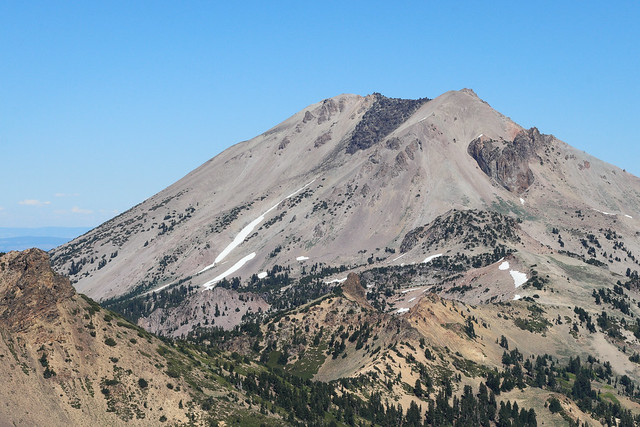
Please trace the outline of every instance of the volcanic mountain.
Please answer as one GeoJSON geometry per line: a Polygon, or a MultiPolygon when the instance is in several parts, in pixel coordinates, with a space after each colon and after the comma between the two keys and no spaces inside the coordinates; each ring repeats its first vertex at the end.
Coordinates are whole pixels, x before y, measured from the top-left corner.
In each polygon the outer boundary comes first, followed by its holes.
{"type": "Polygon", "coordinates": [[[627,172],[592,157],[534,128],[526,130],[493,109],[469,89],[446,93],[434,99],[409,100],[388,98],[376,93],[368,96],[342,95],[314,104],[255,138],[232,146],[166,189],[115,218],[51,252],[55,270],[69,275],[77,290],[99,300],[158,290],[178,283],[210,289],[223,278],[267,277],[283,266],[293,277],[317,264],[328,266],[383,266],[418,263],[433,255],[455,253],[456,247],[427,247],[410,243],[431,222],[454,211],[492,211],[518,220],[528,252],[563,250],[594,258],[618,274],[635,264],[611,245],[592,255],[581,241],[602,229],[611,230],[625,238],[625,249],[637,253],[640,249],[638,236],[640,213],[640,180],[627,172]]]}
{"type": "MultiPolygon", "coordinates": [[[[324,408],[346,424],[364,422],[385,425],[417,424],[506,425],[517,418],[520,425],[536,425],[536,416],[546,424],[575,423],[580,419],[611,425],[632,425],[640,420],[640,278],[640,179],[534,129],[525,129],[491,108],[470,89],[446,93],[434,99],[404,100],[375,95],[341,95],[310,106],[263,134],[229,148],[165,190],[51,253],[55,270],[70,275],[74,286],[147,330],[207,348],[208,353],[227,351],[248,365],[293,376],[295,384],[312,379],[328,382],[333,387],[332,404],[324,408]]],[[[272,397],[268,383],[243,372],[230,380],[237,387],[272,397]]],[[[328,415],[301,405],[289,421],[309,422],[328,415]]],[[[308,381],[309,388],[324,386],[308,381]]]]}

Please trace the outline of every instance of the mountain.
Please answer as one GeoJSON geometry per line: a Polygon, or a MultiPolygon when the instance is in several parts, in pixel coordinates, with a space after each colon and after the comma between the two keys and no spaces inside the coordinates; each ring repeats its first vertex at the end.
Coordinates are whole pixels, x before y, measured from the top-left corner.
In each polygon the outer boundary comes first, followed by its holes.
{"type": "MultiPolygon", "coordinates": [[[[88,233],[52,251],[55,270],[69,274],[77,290],[99,300],[155,289],[180,282],[194,286],[208,286],[224,275],[247,279],[254,274],[267,273],[276,265],[289,267],[294,275],[318,262],[329,266],[366,265],[373,256],[373,265],[400,264],[388,253],[394,249],[400,256],[400,246],[407,233],[426,225],[449,210],[492,210],[521,219],[524,232],[551,249],[583,253],[580,238],[569,230],[611,228],[626,238],[629,251],[639,252],[637,234],[640,211],[640,180],[534,129],[525,130],[495,110],[469,90],[448,92],[435,99],[411,101],[387,98],[377,94],[367,96],[343,95],[312,105],[258,137],[233,146],[161,192],[88,233]],[[566,246],[560,246],[552,229],[558,229],[566,246]]],[[[404,263],[418,262],[431,255],[420,248],[402,252],[404,263]]],[[[623,262],[607,263],[600,253],[595,255],[615,272],[623,274],[627,267],[623,262]]]]}
{"type": "MultiPolygon", "coordinates": [[[[236,144],[156,195],[84,235],[50,252],[54,269],[70,276],[75,288],[150,331],[183,342],[241,356],[269,370],[338,387],[332,402],[364,421],[385,425],[413,425],[411,419],[437,426],[450,421],[468,425],[503,425],[518,417],[520,425],[588,423],[631,425],[640,421],[640,258],[640,179],[534,129],[525,129],[496,111],[469,89],[446,93],[434,99],[404,100],[375,95],[341,95],[312,105],[254,139],[236,144]]],[[[302,408],[288,422],[308,420],[302,408]]],[[[352,425],[347,411],[334,420],[352,425]]]]}
{"type": "MultiPolygon", "coordinates": [[[[401,405],[382,400],[382,393],[374,391],[367,400],[348,390],[354,387],[343,381],[320,382],[303,379],[311,368],[295,363],[300,372],[292,374],[278,367],[289,357],[270,348],[277,343],[270,343],[262,353],[275,361],[266,364],[235,352],[224,351],[216,345],[167,340],[162,341],[100,306],[89,298],[76,294],[68,279],[51,271],[47,254],[35,248],[21,253],[15,252],[0,255],[0,374],[2,379],[0,425],[208,425],[353,425],[357,424],[414,425],[420,418],[419,407],[412,400],[405,415],[401,405]]],[[[336,310],[347,308],[353,313],[357,311],[368,320],[372,316],[381,322],[373,326],[376,336],[370,336],[371,328],[366,322],[361,325],[357,348],[369,340],[392,343],[398,337],[392,331],[403,324],[403,320],[374,311],[364,298],[365,291],[352,273],[338,291],[307,308],[319,313],[325,304],[336,310]]],[[[509,413],[497,414],[497,397],[481,386],[479,397],[465,396],[465,402],[473,404],[476,409],[442,406],[441,402],[434,406],[430,416],[439,424],[444,408],[455,418],[480,416],[488,422],[497,419],[510,422],[521,419],[525,425],[535,425],[535,411],[524,408],[518,411],[510,400],[500,399],[502,407],[508,401],[509,413]]],[[[424,365],[420,365],[426,389],[415,389],[425,398],[433,387],[424,365]]],[[[301,346],[303,342],[294,326],[292,344],[301,346]]],[[[243,338],[260,339],[259,328],[248,332],[243,338]]],[[[408,331],[400,336],[411,340],[413,334],[408,331]]],[[[322,328],[313,341],[321,342],[322,328]]],[[[336,322],[326,321],[328,332],[336,322]]],[[[404,402],[408,393],[399,389],[404,402]]],[[[290,329],[283,324],[282,333],[288,333],[290,329]]],[[[259,349],[260,343],[256,340],[252,347],[259,349]]],[[[288,315],[285,322],[295,322],[288,315]]],[[[421,341],[420,348],[429,351],[421,341]]]]}

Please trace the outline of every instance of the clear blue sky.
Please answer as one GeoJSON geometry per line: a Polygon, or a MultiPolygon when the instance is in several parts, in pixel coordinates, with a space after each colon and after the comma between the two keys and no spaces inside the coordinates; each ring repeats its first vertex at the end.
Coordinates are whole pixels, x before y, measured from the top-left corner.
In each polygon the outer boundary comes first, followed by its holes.
{"type": "Polygon", "coordinates": [[[495,108],[525,127],[535,126],[577,147],[640,176],[640,142],[637,129],[640,117],[640,1],[465,2],[425,1],[390,2],[360,1],[297,2],[275,2],[9,1],[0,4],[0,227],[95,226],[156,193],[234,143],[254,137],[308,105],[339,93],[381,93],[395,98],[435,97],[448,90],[470,87],[495,108]]]}

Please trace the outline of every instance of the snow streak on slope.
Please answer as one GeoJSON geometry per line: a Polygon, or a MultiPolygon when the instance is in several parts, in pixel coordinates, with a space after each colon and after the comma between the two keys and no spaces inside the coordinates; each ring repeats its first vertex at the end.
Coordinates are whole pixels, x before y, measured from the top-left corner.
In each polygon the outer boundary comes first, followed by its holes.
{"type": "Polygon", "coordinates": [[[611,213],[603,211],[593,208],[591,209],[602,214],[609,216],[617,216],[617,214],[613,213],[611,213]]]}
{"type": "Polygon", "coordinates": [[[247,262],[254,258],[257,253],[253,252],[241,259],[237,262],[230,268],[223,273],[217,276],[213,279],[202,285],[207,290],[211,289],[215,283],[223,279],[234,272],[238,270],[247,262]]]}
{"type": "Polygon", "coordinates": [[[329,281],[325,281],[325,284],[340,283],[341,283],[347,280],[346,276],[345,278],[340,279],[336,279],[329,281]]]}
{"type": "Polygon", "coordinates": [[[258,224],[263,221],[266,215],[277,207],[282,202],[292,197],[313,183],[315,179],[294,192],[288,195],[258,217],[252,221],[239,232],[233,240],[216,258],[213,263],[205,267],[197,273],[199,274],[210,269],[223,260],[229,253],[243,242],[251,233],[258,224]]]}
{"type": "Polygon", "coordinates": [[[407,253],[403,254],[393,259],[392,261],[396,261],[401,258],[405,256],[406,254],[407,253]]]}
{"type": "Polygon", "coordinates": [[[424,259],[423,263],[427,263],[434,259],[442,256],[443,254],[441,253],[439,254],[431,255],[424,259]]]}

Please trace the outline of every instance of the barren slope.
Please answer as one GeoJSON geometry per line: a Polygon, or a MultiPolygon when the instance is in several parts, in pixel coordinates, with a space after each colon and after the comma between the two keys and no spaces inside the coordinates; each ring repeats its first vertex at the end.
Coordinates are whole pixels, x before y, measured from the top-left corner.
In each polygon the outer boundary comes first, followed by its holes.
{"type": "Polygon", "coordinates": [[[314,264],[359,266],[416,263],[433,254],[419,247],[391,256],[390,251],[400,251],[406,235],[452,209],[479,209],[493,211],[518,219],[529,241],[520,251],[554,250],[572,252],[585,259],[593,258],[619,274],[639,265],[635,255],[640,253],[640,180],[534,129],[525,130],[494,110],[470,90],[448,92],[433,100],[393,100],[377,94],[367,96],[343,95],[312,105],[254,139],[233,146],[155,196],[79,238],[52,251],[53,266],[60,272],[69,273],[77,289],[99,300],[177,285],[211,288],[222,279],[238,276],[245,280],[256,273],[263,277],[276,266],[286,266],[294,277],[314,264]]]}

